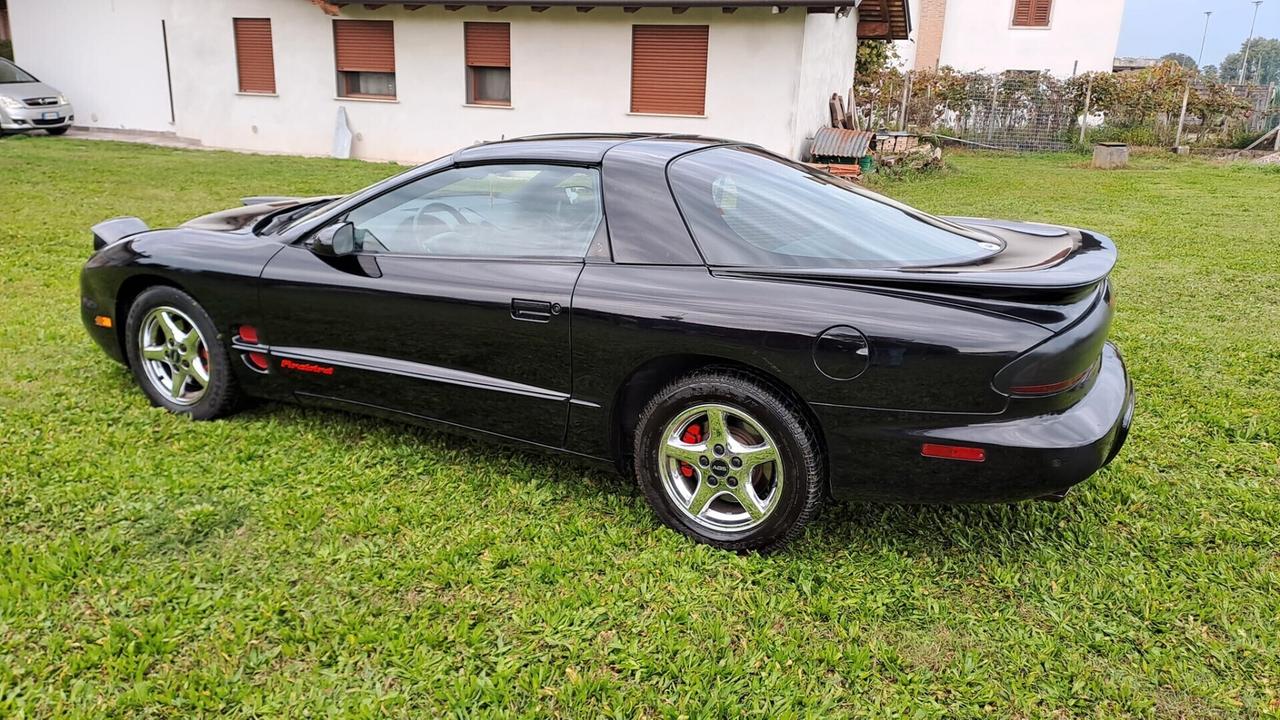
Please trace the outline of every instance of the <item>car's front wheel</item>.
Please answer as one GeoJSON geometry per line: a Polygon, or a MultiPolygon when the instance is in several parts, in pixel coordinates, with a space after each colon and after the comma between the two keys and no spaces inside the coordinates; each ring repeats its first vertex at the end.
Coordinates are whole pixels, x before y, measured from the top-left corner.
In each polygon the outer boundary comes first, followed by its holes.
{"type": "Polygon", "coordinates": [[[800,409],[778,391],[755,378],[730,369],[709,369],[681,378],[659,391],[641,413],[634,444],[636,478],[650,505],[665,524],[697,540],[723,549],[767,552],[778,549],[799,534],[807,522],[815,516],[824,497],[822,452],[816,434],[800,409]]]}
{"type": "Polygon", "coordinates": [[[126,346],[130,367],[143,390],[154,405],[201,420],[211,419],[231,413],[239,403],[240,393],[230,367],[230,359],[211,319],[195,300],[181,290],[165,286],[157,286],[142,292],[131,305],[126,322],[126,346]]]}

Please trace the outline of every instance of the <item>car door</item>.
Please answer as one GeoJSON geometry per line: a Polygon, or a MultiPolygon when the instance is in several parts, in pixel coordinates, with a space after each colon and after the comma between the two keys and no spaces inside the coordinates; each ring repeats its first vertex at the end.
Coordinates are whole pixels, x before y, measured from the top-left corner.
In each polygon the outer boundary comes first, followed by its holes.
{"type": "Polygon", "coordinates": [[[404,413],[550,446],[562,445],[571,386],[569,313],[573,290],[590,247],[600,245],[603,225],[597,169],[558,165],[508,164],[449,168],[392,189],[333,220],[353,223],[355,252],[337,257],[316,254],[303,242],[285,247],[264,269],[261,297],[266,323],[261,341],[271,347],[273,371],[286,377],[301,400],[404,413]]]}

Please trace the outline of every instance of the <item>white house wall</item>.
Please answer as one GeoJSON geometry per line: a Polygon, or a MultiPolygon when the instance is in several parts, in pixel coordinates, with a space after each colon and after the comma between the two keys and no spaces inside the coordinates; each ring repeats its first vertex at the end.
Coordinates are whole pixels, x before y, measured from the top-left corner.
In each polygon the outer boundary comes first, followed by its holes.
{"type": "Polygon", "coordinates": [[[1110,71],[1117,46],[1124,4],[1123,0],[1054,0],[1048,28],[1012,27],[1014,0],[948,0],[947,4],[939,65],[949,65],[963,71],[1046,70],[1057,76],[1069,76],[1073,72],[1110,71]]]}
{"type": "MultiPolygon", "coordinates": [[[[620,8],[597,8],[586,14],[567,6],[533,14],[527,7],[511,7],[496,13],[480,7],[451,12],[437,6],[409,12],[394,4],[372,12],[359,5],[345,6],[341,17],[394,21],[397,101],[336,99],[332,19],[306,0],[12,0],[21,60],[70,96],[77,108],[77,125],[171,131],[213,147],[301,154],[329,154],[337,110],[345,106],[355,138],[352,156],[403,161],[425,161],[474,142],[535,133],[582,131],[638,131],[694,133],[743,139],[792,156],[798,151],[798,139],[824,121],[826,86],[845,86],[853,63],[844,45],[813,30],[833,21],[830,15],[808,16],[801,8],[777,15],[766,8],[743,8],[729,15],[714,7],[673,14],[670,9],[647,8],[628,15],[620,8]],[[629,112],[631,28],[632,24],[704,24],[709,26],[706,117],[637,115],[629,112]],[[512,108],[465,106],[464,21],[510,22],[512,108]],[[239,95],[232,26],[233,16],[272,19],[277,96],[239,95]],[[837,71],[824,67],[802,77],[819,95],[798,94],[802,51],[808,61],[832,64],[820,55],[830,50],[848,63],[837,71]],[[159,32],[160,19],[167,19],[176,123],[169,124],[168,92],[159,32]],[[795,121],[797,101],[805,103],[804,120],[795,121]],[[840,83],[826,83],[826,74],[840,74],[840,83]]],[[[847,18],[838,24],[853,34],[856,23],[847,18]]]]}
{"type": "Polygon", "coordinates": [[[847,95],[853,81],[857,50],[857,11],[846,17],[838,17],[833,13],[817,13],[805,15],[802,58],[799,64],[799,79],[795,101],[796,111],[789,154],[801,158],[817,129],[830,124],[829,100],[832,93],[838,93],[843,97],[847,95]]]}
{"type": "Polygon", "coordinates": [[[32,74],[68,95],[75,107],[77,125],[152,131],[172,131],[165,67],[161,20],[165,17],[171,0],[9,0],[10,25],[14,30],[14,59],[32,74]]]}

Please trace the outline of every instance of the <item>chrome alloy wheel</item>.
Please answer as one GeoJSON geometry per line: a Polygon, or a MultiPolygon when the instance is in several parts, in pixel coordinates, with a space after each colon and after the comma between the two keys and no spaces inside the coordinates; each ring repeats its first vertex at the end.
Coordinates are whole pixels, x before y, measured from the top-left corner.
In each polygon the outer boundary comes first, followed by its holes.
{"type": "Polygon", "coordinates": [[[154,388],[175,404],[186,406],[198,402],[206,391],[210,382],[210,375],[207,346],[196,325],[185,313],[171,306],[160,306],[150,310],[142,320],[138,335],[139,357],[143,367],[143,373],[154,388]]]}
{"type": "Polygon", "coordinates": [[[710,530],[735,532],[751,529],[766,520],[780,501],[784,475],[778,447],[763,425],[742,410],[719,404],[699,404],[680,413],[666,426],[658,452],[664,490],[672,503],[697,524],[710,530]]]}

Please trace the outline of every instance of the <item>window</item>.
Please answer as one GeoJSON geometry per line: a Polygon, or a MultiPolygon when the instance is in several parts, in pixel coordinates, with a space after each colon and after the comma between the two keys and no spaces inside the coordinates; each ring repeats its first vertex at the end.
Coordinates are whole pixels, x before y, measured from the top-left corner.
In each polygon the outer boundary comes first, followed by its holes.
{"type": "Polygon", "coordinates": [[[631,112],[702,116],[705,112],[705,101],[708,37],[708,26],[688,25],[634,25],[633,30],[631,94],[631,112]]]}
{"type": "Polygon", "coordinates": [[[1012,24],[1015,27],[1048,27],[1050,23],[1052,0],[1015,0],[1012,24]]]}
{"type": "Polygon", "coordinates": [[[510,59],[510,23],[468,22],[464,24],[466,70],[467,74],[467,102],[471,104],[484,104],[509,106],[511,102],[510,59]]]}
{"type": "Polygon", "coordinates": [[[669,174],[675,196],[704,257],[712,265],[879,268],[951,264],[979,259],[1003,249],[998,239],[927,215],[909,207],[856,188],[843,181],[751,148],[716,148],[684,156],[673,163],[669,174]]]}
{"type": "Polygon", "coordinates": [[[513,164],[450,169],[422,178],[372,200],[348,213],[347,219],[355,225],[357,249],[367,252],[463,257],[524,257],[583,258],[596,234],[602,217],[598,173],[594,169],[547,165],[513,164]]]}
{"type": "Polygon", "coordinates": [[[354,20],[333,20],[338,91],[339,97],[394,99],[396,95],[395,72],[394,35],[392,21],[354,20]]]}
{"type": "Polygon", "coordinates": [[[233,18],[233,24],[240,92],[271,94],[276,93],[271,25],[270,19],[260,18],[233,18]]]}
{"type": "Polygon", "coordinates": [[[38,82],[35,78],[18,67],[2,58],[0,58],[0,83],[17,83],[38,82]]]}

